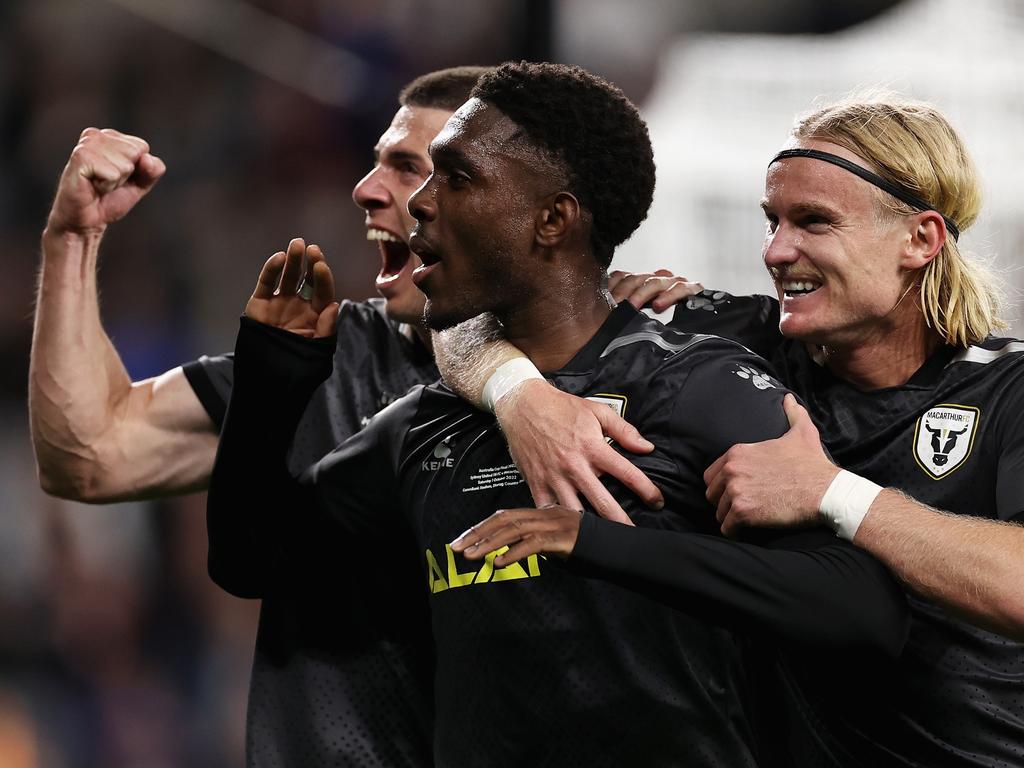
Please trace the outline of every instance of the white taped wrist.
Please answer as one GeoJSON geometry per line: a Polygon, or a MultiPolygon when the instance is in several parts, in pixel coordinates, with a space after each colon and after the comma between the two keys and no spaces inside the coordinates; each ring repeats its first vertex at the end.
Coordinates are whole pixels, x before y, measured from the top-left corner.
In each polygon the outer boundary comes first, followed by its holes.
{"type": "Polygon", "coordinates": [[[482,404],[485,409],[493,414],[497,403],[517,385],[527,380],[544,378],[529,358],[523,357],[518,357],[504,363],[497,368],[484,385],[482,396],[482,404]]]}
{"type": "Polygon", "coordinates": [[[820,503],[819,511],[827,523],[839,537],[852,542],[861,523],[882,487],[864,478],[845,470],[840,470],[829,486],[820,503]]]}

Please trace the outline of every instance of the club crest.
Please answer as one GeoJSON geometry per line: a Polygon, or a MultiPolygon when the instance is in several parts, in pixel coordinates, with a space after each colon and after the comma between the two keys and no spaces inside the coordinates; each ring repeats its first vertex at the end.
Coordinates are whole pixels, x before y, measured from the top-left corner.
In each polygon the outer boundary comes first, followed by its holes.
{"type": "Polygon", "coordinates": [[[943,404],[930,409],[919,418],[915,429],[914,448],[915,458],[919,466],[934,479],[942,479],[961,466],[971,453],[980,411],[974,407],[948,404],[943,404]]]}

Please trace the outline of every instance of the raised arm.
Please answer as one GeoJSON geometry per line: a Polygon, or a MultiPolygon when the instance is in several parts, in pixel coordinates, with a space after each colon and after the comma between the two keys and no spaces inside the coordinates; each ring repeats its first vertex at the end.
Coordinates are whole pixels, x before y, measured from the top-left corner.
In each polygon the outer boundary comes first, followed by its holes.
{"type": "MultiPolygon", "coordinates": [[[[979,626],[1024,641],[1024,525],[947,513],[925,506],[895,489],[883,489],[873,498],[851,541],[879,559],[910,589],[979,626]]],[[[708,499],[717,505],[722,530],[730,534],[745,526],[801,526],[822,524],[821,504],[827,490],[840,471],[823,453],[817,431],[806,411],[794,401],[785,404],[791,427],[785,435],[769,442],[734,447],[707,469],[708,499]]],[[[1024,498],[1019,498],[1018,512],[1024,508],[1024,498]]],[[[1021,472],[1019,466],[1006,471],[1021,472]]]]}
{"type": "Polygon", "coordinates": [[[126,215],[162,176],[166,167],[143,140],[111,130],[85,129],[63,172],[42,239],[42,256],[30,366],[29,393],[30,422],[41,487],[50,494],[93,503],[165,495],[202,488],[208,480],[216,445],[215,428],[179,367],[155,378],[133,383],[101,323],[96,280],[100,243],[108,225],[126,215]]]}

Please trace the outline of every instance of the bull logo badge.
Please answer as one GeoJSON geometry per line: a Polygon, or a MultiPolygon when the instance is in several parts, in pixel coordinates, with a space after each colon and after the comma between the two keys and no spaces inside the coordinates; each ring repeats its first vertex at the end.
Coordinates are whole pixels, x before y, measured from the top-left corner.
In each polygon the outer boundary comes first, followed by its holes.
{"type": "Polygon", "coordinates": [[[942,479],[961,466],[969,456],[973,446],[980,411],[975,407],[945,404],[930,409],[918,419],[915,431],[915,458],[919,466],[934,479],[942,479]]]}

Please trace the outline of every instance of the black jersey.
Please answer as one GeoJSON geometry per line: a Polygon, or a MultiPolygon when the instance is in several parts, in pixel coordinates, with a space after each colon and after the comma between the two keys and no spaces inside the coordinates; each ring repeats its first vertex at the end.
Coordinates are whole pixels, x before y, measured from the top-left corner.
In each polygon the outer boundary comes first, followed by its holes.
{"type": "MultiPolygon", "coordinates": [[[[619,497],[636,522],[677,541],[676,554],[694,563],[693,597],[684,614],[608,581],[582,577],[557,561],[537,556],[497,569],[493,555],[476,564],[452,552],[448,542],[496,509],[531,505],[530,496],[492,416],[475,410],[441,385],[415,389],[305,474],[300,485],[287,476],[278,447],[287,442],[297,406],[330,369],[329,340],[311,341],[243,319],[236,360],[238,378],[215,467],[209,502],[211,574],[221,585],[243,593],[301,553],[302,529],[322,513],[347,532],[334,543],[341,561],[370,553],[392,570],[391,580],[429,596],[437,658],[435,759],[440,766],[477,766],[495,763],[560,766],[750,766],[756,759],[745,701],[745,673],[736,636],[705,621],[780,634],[836,633],[855,645],[876,639],[839,609],[820,614],[819,607],[858,599],[891,620],[886,639],[902,635],[900,592],[863,575],[872,558],[827,534],[805,534],[797,547],[774,549],[725,540],[718,534],[701,476],[704,467],[734,443],[776,437],[787,428],[781,402],[785,391],[764,371],[763,362],[730,341],[673,332],[623,304],[563,370],[551,376],[555,384],[569,392],[598,399],[628,416],[659,447],[636,461],[665,491],[667,509],[656,513],[623,496],[619,497]],[[301,519],[280,512],[301,495],[311,514],[301,519]],[[215,532],[243,528],[248,536],[219,539],[215,532]]],[[[589,517],[581,542],[636,530],[589,517]]],[[[361,584],[367,580],[353,570],[349,578],[361,584]]]]}
{"type": "MultiPolygon", "coordinates": [[[[827,448],[840,466],[882,485],[900,489],[921,502],[954,513],[992,519],[1024,521],[1024,342],[993,338],[968,348],[939,347],[905,385],[862,393],[811,360],[803,343],[783,339],[778,332],[778,303],[764,296],[738,297],[707,290],[678,308],[672,324],[683,329],[722,333],[770,355],[781,377],[805,402],[827,448]]],[[[942,608],[910,594],[911,630],[904,654],[894,663],[789,664],[783,671],[796,722],[794,748],[801,765],[1024,766],[1024,645],[956,619],[942,608]]]]}
{"type": "MultiPolygon", "coordinates": [[[[425,624],[425,601],[416,593],[391,594],[386,578],[376,591],[372,577],[362,584],[350,579],[353,563],[338,564],[329,546],[330,528],[312,533],[303,544],[304,557],[249,596],[263,597],[251,679],[247,716],[247,764],[256,768],[279,766],[423,767],[431,764],[432,701],[432,656],[425,624]]],[[[386,317],[383,300],[341,303],[333,374],[313,396],[296,433],[288,464],[298,473],[367,423],[375,413],[417,384],[435,381],[439,375],[428,350],[402,333],[398,325],[386,317]]],[[[186,376],[215,423],[222,424],[233,381],[233,356],[205,357],[184,367],[186,376]]],[[[377,564],[368,561],[354,567],[370,577],[377,564]]]]}

